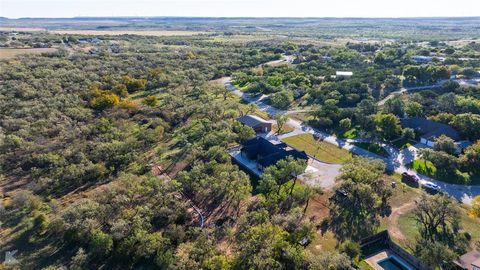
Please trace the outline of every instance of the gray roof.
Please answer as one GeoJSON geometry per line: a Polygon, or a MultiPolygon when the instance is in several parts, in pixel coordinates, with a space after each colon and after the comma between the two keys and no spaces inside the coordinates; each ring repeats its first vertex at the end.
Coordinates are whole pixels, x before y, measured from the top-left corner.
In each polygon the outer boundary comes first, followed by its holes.
{"type": "Polygon", "coordinates": [[[252,127],[258,126],[259,124],[263,124],[267,123],[269,124],[271,123],[257,116],[253,115],[245,115],[237,119],[240,122],[245,125],[252,127]]]}
{"type": "Polygon", "coordinates": [[[425,118],[414,117],[412,118],[405,118],[401,119],[401,124],[403,128],[411,128],[415,130],[420,136],[427,139],[432,140],[442,135],[445,135],[456,141],[460,141],[461,137],[457,131],[450,126],[446,124],[429,120],[425,118]]]}

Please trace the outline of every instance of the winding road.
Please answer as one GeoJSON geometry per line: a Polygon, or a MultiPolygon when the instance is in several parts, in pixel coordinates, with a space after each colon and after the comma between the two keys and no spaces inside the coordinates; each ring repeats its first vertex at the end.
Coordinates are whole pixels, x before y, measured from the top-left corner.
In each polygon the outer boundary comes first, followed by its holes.
{"type": "MultiPolygon", "coordinates": [[[[370,140],[362,139],[341,139],[319,130],[295,119],[289,118],[287,123],[295,129],[291,132],[273,138],[280,139],[305,133],[310,133],[320,138],[324,141],[345,149],[357,155],[374,159],[379,159],[385,162],[387,170],[399,173],[408,172],[415,175],[419,178],[421,183],[432,182],[436,184],[446,193],[460,202],[470,205],[473,197],[480,195],[480,185],[465,185],[451,184],[436,180],[408,169],[407,164],[411,163],[417,156],[417,147],[410,147],[400,151],[390,144],[383,142],[374,142],[384,147],[389,154],[388,158],[383,157],[356,146],[352,143],[357,142],[371,142],[370,140]]],[[[265,102],[266,96],[253,96],[243,92],[231,84],[231,77],[224,77],[221,80],[225,87],[247,102],[256,104],[260,110],[267,112],[271,116],[282,114],[288,114],[288,111],[278,109],[271,106],[265,102]]],[[[293,61],[293,57],[284,55],[282,59],[268,62],[262,65],[271,65],[280,63],[293,61]]],[[[415,90],[420,90],[420,88],[413,88],[405,89],[396,92],[415,90]]],[[[442,85],[447,81],[438,83],[437,87],[442,85]]],[[[383,101],[389,100],[387,96],[383,101]]],[[[429,88],[433,86],[421,86],[429,88]]]]}

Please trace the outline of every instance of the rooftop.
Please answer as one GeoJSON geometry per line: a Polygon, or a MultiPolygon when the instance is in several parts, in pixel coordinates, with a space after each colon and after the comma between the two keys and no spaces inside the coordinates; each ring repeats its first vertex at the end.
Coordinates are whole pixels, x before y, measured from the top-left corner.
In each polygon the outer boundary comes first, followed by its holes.
{"type": "Polygon", "coordinates": [[[455,262],[455,263],[461,267],[466,270],[473,270],[473,266],[476,265],[474,266],[480,267],[480,252],[478,251],[471,251],[459,257],[455,262]]]}
{"type": "Polygon", "coordinates": [[[237,119],[240,122],[245,125],[253,127],[258,125],[260,124],[269,123],[271,123],[257,116],[253,115],[245,115],[237,119]]]}
{"type": "Polygon", "coordinates": [[[353,74],[353,72],[349,71],[336,71],[336,76],[352,76],[353,74]]]}
{"type": "Polygon", "coordinates": [[[308,160],[308,155],[303,151],[299,151],[295,149],[289,147],[284,143],[275,143],[268,140],[262,137],[256,137],[243,143],[242,151],[251,159],[255,159],[262,167],[267,167],[276,164],[280,160],[287,158],[289,156],[300,159],[308,160]]]}
{"type": "Polygon", "coordinates": [[[432,140],[442,135],[445,135],[456,141],[460,141],[461,138],[458,132],[450,126],[446,124],[429,120],[425,118],[414,117],[412,118],[405,118],[401,119],[401,124],[403,128],[411,128],[415,130],[420,136],[429,140],[432,140]]]}

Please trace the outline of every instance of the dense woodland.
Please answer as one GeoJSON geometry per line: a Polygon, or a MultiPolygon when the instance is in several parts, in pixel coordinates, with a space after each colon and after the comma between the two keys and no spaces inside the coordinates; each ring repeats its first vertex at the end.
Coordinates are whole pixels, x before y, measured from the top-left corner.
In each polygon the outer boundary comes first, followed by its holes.
{"type": "MultiPolygon", "coordinates": [[[[258,112],[255,107],[244,103],[214,80],[231,75],[237,87],[256,95],[269,95],[271,104],[279,108],[308,108],[308,121],[314,126],[339,134],[355,128],[362,136],[383,139],[412,136],[411,131],[399,128],[399,118],[405,116],[423,116],[453,125],[467,138],[474,142],[480,139],[480,93],[478,88],[461,87],[456,83],[445,84],[439,91],[423,90],[407,96],[395,96],[380,107],[377,102],[399,88],[403,78],[413,85],[423,85],[449,78],[452,72],[467,77],[479,68],[480,46],[471,42],[458,49],[444,43],[428,43],[428,50],[416,43],[349,43],[332,46],[271,39],[237,42],[220,42],[211,36],[172,37],[104,36],[95,51],[77,50],[84,35],[21,34],[13,38],[5,33],[0,41],[9,46],[34,46],[39,43],[61,48],[56,52],[34,56],[23,55],[0,61],[0,181],[1,253],[18,248],[19,269],[350,269],[358,269],[361,258],[359,240],[377,232],[381,226],[381,219],[389,215],[392,187],[384,180],[385,166],[382,162],[355,157],[340,170],[339,184],[328,201],[328,217],[320,221],[306,215],[313,198],[325,192],[319,187],[300,184],[298,177],[306,168],[305,162],[289,158],[267,168],[261,178],[255,180],[232,163],[227,149],[254,136],[254,130],[234,120],[241,115],[258,112]],[[338,241],[335,250],[314,254],[306,247],[318,236],[318,231],[330,231],[338,241]],[[419,65],[411,61],[412,54],[443,53],[450,55],[445,61],[419,65]],[[292,65],[258,66],[286,55],[295,55],[292,65]],[[354,71],[352,78],[333,79],[336,70],[354,71]],[[466,56],[477,60],[457,60],[466,56]]],[[[430,266],[450,267],[445,262],[467,251],[476,244],[459,223],[460,207],[445,195],[423,195],[414,213],[420,235],[411,250],[430,266]]],[[[455,154],[447,137],[437,149],[424,152],[425,159],[430,160],[448,176],[453,172],[455,181],[466,183],[480,173],[480,143],[476,142],[460,154],[455,154]]]]}

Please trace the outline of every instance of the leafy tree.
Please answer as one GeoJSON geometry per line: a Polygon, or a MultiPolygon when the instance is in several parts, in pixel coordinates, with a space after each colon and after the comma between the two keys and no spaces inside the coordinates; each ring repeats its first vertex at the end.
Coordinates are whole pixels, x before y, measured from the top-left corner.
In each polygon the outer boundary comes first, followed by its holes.
{"type": "Polygon", "coordinates": [[[453,155],[457,152],[458,148],[456,145],[454,140],[445,135],[441,135],[441,136],[435,139],[434,150],[438,151],[442,151],[447,153],[448,154],[453,155]]]}
{"type": "Polygon", "coordinates": [[[284,126],[288,120],[288,117],[285,115],[279,115],[281,114],[277,115],[276,114],[275,118],[277,126],[277,134],[281,134],[283,131],[284,126]]]}
{"type": "Polygon", "coordinates": [[[394,98],[390,99],[387,100],[384,105],[384,112],[387,114],[393,114],[402,118],[405,112],[404,107],[406,106],[405,105],[400,95],[396,95],[394,98]]]}
{"type": "Polygon", "coordinates": [[[155,107],[158,103],[158,98],[155,96],[148,96],[141,102],[148,106],[153,107],[155,107]]]}
{"type": "Polygon", "coordinates": [[[403,137],[409,139],[413,139],[411,140],[415,139],[415,133],[414,129],[410,128],[406,128],[402,130],[402,135],[403,137]]]}
{"type": "Polygon", "coordinates": [[[271,95],[271,102],[273,106],[277,108],[284,109],[288,108],[293,101],[294,100],[294,96],[292,91],[288,90],[282,90],[282,91],[275,93],[271,95]]]}
{"type": "Polygon", "coordinates": [[[118,104],[119,104],[120,100],[118,96],[114,94],[102,94],[101,96],[97,97],[96,97],[91,101],[91,105],[94,109],[101,110],[109,109],[113,107],[118,104]]]}
{"type": "Polygon", "coordinates": [[[459,233],[460,229],[460,212],[455,206],[452,200],[444,195],[438,194],[433,196],[422,195],[421,199],[416,203],[416,207],[413,212],[414,218],[419,225],[420,238],[417,242],[415,250],[416,255],[420,257],[425,263],[432,267],[440,267],[445,263],[449,264],[457,254],[462,254],[467,246],[468,241],[463,235],[459,233]]]}
{"type": "Polygon", "coordinates": [[[470,211],[471,215],[475,217],[480,218],[480,195],[477,195],[472,201],[472,205],[470,211]]]}
{"type": "Polygon", "coordinates": [[[94,231],[92,234],[90,241],[90,246],[91,252],[97,256],[105,256],[109,254],[112,251],[113,243],[111,236],[101,231],[94,231]]]}
{"type": "Polygon", "coordinates": [[[307,252],[307,260],[309,264],[309,268],[307,269],[318,270],[332,269],[351,270],[356,269],[353,264],[351,260],[347,255],[343,253],[331,252],[321,252],[323,253],[313,255],[312,253],[307,252]]]}
{"type": "Polygon", "coordinates": [[[388,201],[392,194],[390,189],[384,182],[382,178],[385,167],[382,161],[360,158],[356,158],[351,162],[346,164],[342,167],[339,179],[343,181],[335,190],[334,194],[330,199],[331,206],[330,211],[330,227],[339,239],[344,240],[349,239],[358,240],[374,233],[379,225],[379,217],[389,212],[389,205],[388,201]]]}
{"type": "Polygon", "coordinates": [[[471,140],[475,140],[480,139],[480,115],[476,114],[468,113],[464,113],[466,114],[461,114],[455,115],[451,123],[456,130],[457,130],[463,135],[471,139],[471,140]]]}
{"type": "Polygon", "coordinates": [[[423,115],[423,106],[419,103],[414,101],[410,101],[406,103],[405,108],[405,113],[410,117],[419,117],[423,115]]]}
{"type": "Polygon", "coordinates": [[[480,141],[477,141],[477,142],[470,146],[465,149],[464,150],[464,154],[460,156],[460,163],[466,170],[471,172],[475,174],[479,174],[480,172],[480,141]]]}
{"type": "Polygon", "coordinates": [[[345,118],[345,119],[340,120],[339,125],[342,129],[343,130],[345,131],[350,129],[351,128],[351,124],[352,124],[350,119],[349,118],[345,118]]]}
{"type": "Polygon", "coordinates": [[[382,136],[383,137],[387,139],[392,139],[400,135],[401,131],[400,121],[399,120],[395,115],[391,114],[378,114],[375,119],[376,125],[379,131],[382,136]]]}
{"type": "Polygon", "coordinates": [[[238,254],[235,260],[234,265],[236,269],[299,269],[303,260],[303,251],[299,245],[292,244],[287,241],[288,237],[288,233],[278,226],[273,225],[269,223],[254,226],[239,235],[238,244],[238,254]]]}

